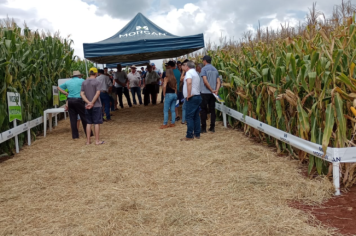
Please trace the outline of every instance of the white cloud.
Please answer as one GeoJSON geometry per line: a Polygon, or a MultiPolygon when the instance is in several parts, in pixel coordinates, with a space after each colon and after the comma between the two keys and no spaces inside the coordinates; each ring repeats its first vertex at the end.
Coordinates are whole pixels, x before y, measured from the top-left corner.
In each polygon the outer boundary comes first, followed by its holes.
{"type": "MultiPolygon", "coordinates": [[[[243,32],[250,30],[254,32],[259,20],[262,27],[279,28],[281,23],[288,22],[290,26],[298,25],[300,21],[304,21],[306,13],[313,3],[309,0],[301,0],[293,2],[287,2],[283,0],[250,1],[234,0],[225,0],[219,1],[201,0],[186,4],[178,9],[167,0],[160,0],[158,6],[155,0],[136,0],[128,1],[106,0],[63,0],[59,1],[53,0],[0,0],[0,18],[4,18],[8,15],[20,23],[26,21],[31,28],[49,30],[53,32],[59,30],[64,38],[69,34],[74,41],[74,48],[77,55],[83,58],[83,43],[97,42],[112,36],[117,32],[140,11],[156,24],[170,33],[181,36],[204,33],[205,40],[218,43],[221,33],[224,37],[237,39],[243,36],[243,32]]],[[[330,17],[335,0],[324,0],[317,5],[318,9],[325,12],[330,17]]],[[[160,68],[160,63],[156,63],[160,68]]]]}

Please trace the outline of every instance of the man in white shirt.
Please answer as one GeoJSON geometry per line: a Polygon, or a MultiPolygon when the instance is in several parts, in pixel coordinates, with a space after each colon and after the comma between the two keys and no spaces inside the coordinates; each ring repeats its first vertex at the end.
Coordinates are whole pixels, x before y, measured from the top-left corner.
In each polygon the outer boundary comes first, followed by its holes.
{"type": "Polygon", "coordinates": [[[131,68],[131,72],[127,75],[129,83],[129,88],[131,91],[132,96],[134,105],[137,105],[135,94],[136,92],[139,102],[139,104],[142,105],[141,90],[141,75],[135,70],[137,69],[135,65],[134,65],[129,68],[131,68]]]}
{"type": "Polygon", "coordinates": [[[117,67],[117,72],[115,73],[114,74],[115,85],[117,93],[119,99],[119,103],[121,108],[124,108],[122,98],[122,94],[124,94],[127,100],[129,107],[132,107],[131,98],[130,100],[129,92],[127,88],[128,79],[127,75],[125,71],[122,71],[122,67],[121,64],[118,64],[117,67]]]}
{"type": "Polygon", "coordinates": [[[195,63],[191,61],[183,63],[182,68],[186,73],[184,78],[183,93],[186,103],[186,112],[187,130],[187,134],[185,138],[181,139],[181,141],[190,141],[194,139],[194,137],[198,139],[200,138],[200,126],[199,107],[202,101],[200,94],[200,77],[195,69],[195,63]]]}

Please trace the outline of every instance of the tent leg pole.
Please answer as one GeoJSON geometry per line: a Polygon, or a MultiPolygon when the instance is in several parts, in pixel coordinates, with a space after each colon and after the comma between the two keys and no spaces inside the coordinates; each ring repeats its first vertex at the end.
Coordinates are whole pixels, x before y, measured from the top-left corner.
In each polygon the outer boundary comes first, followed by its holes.
{"type": "Polygon", "coordinates": [[[88,79],[88,73],[87,60],[85,59],[84,58],[85,61],[86,73],[88,79]]]}

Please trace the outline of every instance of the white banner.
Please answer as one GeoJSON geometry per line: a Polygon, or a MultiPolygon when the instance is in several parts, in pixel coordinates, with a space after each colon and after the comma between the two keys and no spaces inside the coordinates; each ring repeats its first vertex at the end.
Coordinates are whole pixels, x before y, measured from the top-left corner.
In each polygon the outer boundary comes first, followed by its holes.
{"type": "Polygon", "coordinates": [[[243,114],[230,108],[229,108],[222,104],[216,103],[216,109],[252,127],[277,139],[298,149],[315,156],[330,162],[356,162],[356,147],[350,148],[334,148],[328,147],[326,152],[326,156],[323,158],[324,154],[322,148],[322,146],[300,138],[289,133],[278,129],[269,125],[247,116],[244,117],[243,114]]]}

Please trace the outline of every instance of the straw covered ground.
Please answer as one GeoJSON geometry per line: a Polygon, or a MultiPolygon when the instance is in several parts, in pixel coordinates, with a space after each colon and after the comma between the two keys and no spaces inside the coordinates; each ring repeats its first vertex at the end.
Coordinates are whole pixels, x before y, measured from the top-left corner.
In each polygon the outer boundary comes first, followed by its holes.
{"type": "Polygon", "coordinates": [[[178,235],[334,235],[335,231],[322,225],[312,216],[302,211],[289,207],[288,202],[295,200],[313,204],[318,204],[332,197],[333,188],[330,182],[324,179],[311,180],[303,178],[298,167],[298,162],[277,156],[274,150],[262,144],[255,143],[241,133],[230,129],[225,129],[218,122],[215,134],[203,134],[201,139],[190,142],[181,142],[180,138],[184,137],[186,126],[179,123],[177,127],[164,130],[158,130],[163,118],[162,111],[163,105],[127,108],[114,112],[113,122],[102,125],[101,136],[107,143],[100,146],[90,145],[86,146],[81,127],[81,138],[77,141],[72,141],[68,120],[60,121],[58,127],[48,134],[47,138],[39,137],[31,147],[26,147],[15,157],[0,164],[0,235],[178,235]]]}

